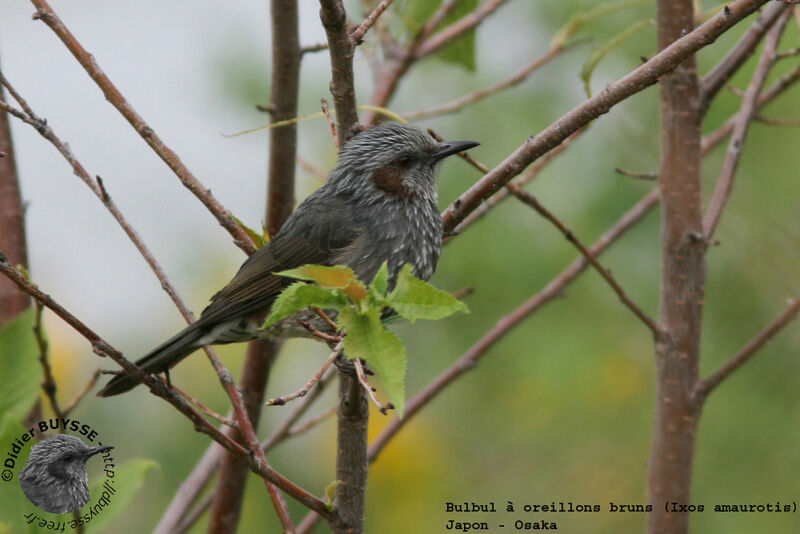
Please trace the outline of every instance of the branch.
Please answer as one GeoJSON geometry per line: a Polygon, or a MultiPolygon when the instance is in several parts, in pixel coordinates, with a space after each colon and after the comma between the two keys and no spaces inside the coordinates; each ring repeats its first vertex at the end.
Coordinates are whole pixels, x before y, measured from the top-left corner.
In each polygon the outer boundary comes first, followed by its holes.
{"type": "Polygon", "coordinates": [[[0,271],[20,288],[39,302],[51,310],[91,343],[93,351],[100,356],[108,356],[123,368],[127,374],[147,386],[153,394],[164,399],[190,420],[198,432],[204,433],[247,462],[252,471],[282,488],[300,502],[330,520],[336,520],[336,515],[328,510],[324,502],[284,477],[213,426],[198,413],[181,397],[169,388],[160,380],[143,372],[140,368],[131,362],[82,322],[70,313],[53,299],[24,278],[8,261],[0,251],[0,271]]]}
{"type": "Polygon", "coordinates": [[[534,60],[508,79],[483,89],[471,93],[460,98],[439,106],[422,110],[403,113],[404,117],[410,120],[415,120],[457,112],[467,106],[477,102],[504,90],[515,86],[523,82],[534,72],[576,44],[581,41],[575,41],[566,45],[560,45],[552,47],[544,54],[534,60]]]}
{"type": "Polygon", "coordinates": [[[706,241],[712,238],[728,199],[746,135],[758,107],[758,97],[765,80],[776,60],[777,45],[792,12],[786,9],[775,24],[769,31],[761,57],[743,98],[740,110],[735,119],[735,123],[724,162],[712,197],[703,222],[703,230],[706,241]]]}
{"type": "Polygon", "coordinates": [[[513,194],[523,202],[532,208],[558,228],[565,238],[573,244],[602,277],[612,288],[619,298],[651,331],[657,342],[663,340],[665,335],[653,319],[642,310],[627,294],[607,269],[603,267],[595,257],[559,219],[548,210],[532,195],[512,184],[507,184],[513,194]]]}
{"type": "Polygon", "coordinates": [[[357,46],[363,42],[363,37],[369,29],[377,20],[386,8],[391,4],[393,0],[382,0],[356,29],[350,33],[350,39],[353,46],[357,46]]]}
{"type": "Polygon", "coordinates": [[[700,88],[700,116],[704,115],[717,93],[724,87],[726,83],[739,69],[755,50],[761,40],[771,26],[776,22],[778,18],[789,6],[778,2],[773,2],[764,9],[736,44],[708,74],[702,78],[700,88]]]}
{"type": "MultiPolygon", "coordinates": [[[[547,165],[557,156],[565,151],[579,137],[588,129],[589,125],[586,125],[573,133],[559,145],[545,154],[538,160],[519,178],[509,183],[513,183],[520,187],[522,187],[534,180],[547,165]]],[[[484,216],[489,211],[511,195],[509,188],[504,188],[485,201],[460,222],[451,233],[459,234],[472,224],[484,216]]]]}
{"type": "Polygon", "coordinates": [[[177,176],[183,185],[191,191],[215,217],[219,223],[233,238],[236,245],[249,255],[256,251],[253,243],[247,234],[235,221],[230,214],[188,169],[179,158],[160,138],[136,111],[106,75],[89,52],[81,45],[48,4],[45,0],[30,0],[37,9],[34,18],[42,21],[55,33],[102,91],[105,97],[124,117],[146,142],[177,176]]]}
{"type": "Polygon", "coordinates": [[[717,386],[743,365],[771,339],[776,334],[795,319],[800,311],[800,295],[798,295],[786,309],[743,347],[726,363],[706,379],[698,381],[693,392],[696,399],[702,402],[717,386]]]}
{"type": "Polygon", "coordinates": [[[97,381],[101,374],[101,369],[97,368],[93,373],[81,389],[76,394],[73,398],[62,410],[64,417],[68,416],[71,412],[91,390],[97,381]]]}
{"type": "Polygon", "coordinates": [[[712,42],[723,33],[764,4],[767,0],[737,0],[710,20],[671,44],[625,77],[607,86],[605,90],[584,102],[563,116],[537,135],[531,137],[512,154],[457,199],[443,214],[445,232],[452,230],[473,210],[531,163],[563,142],[569,135],[611,109],[616,104],[655,83],[660,77],[676,68],[681,62],[712,42]]]}
{"type": "MultiPolygon", "coordinates": [[[[762,91],[757,103],[757,110],[761,108],[795,84],[800,78],[800,64],[791,71],[772,84],[770,87],[762,91]]],[[[711,150],[732,132],[736,123],[736,115],[714,132],[706,136],[702,140],[702,151],[705,153],[711,150]]]]}
{"type": "Polygon", "coordinates": [[[329,46],[332,77],[330,88],[336,113],[339,146],[344,146],[345,142],[352,136],[353,128],[358,124],[353,69],[353,58],[355,49],[348,32],[347,25],[347,16],[341,0],[320,0],[320,18],[325,29],[329,46]]]}

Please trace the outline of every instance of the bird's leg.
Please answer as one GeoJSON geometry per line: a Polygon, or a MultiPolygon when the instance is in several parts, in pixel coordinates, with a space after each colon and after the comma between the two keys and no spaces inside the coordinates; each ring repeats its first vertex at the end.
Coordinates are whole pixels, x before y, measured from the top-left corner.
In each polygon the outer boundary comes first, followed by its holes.
{"type": "Polygon", "coordinates": [[[165,381],[168,388],[172,389],[172,386],[169,373],[169,371],[168,369],[164,371],[165,381]]]}

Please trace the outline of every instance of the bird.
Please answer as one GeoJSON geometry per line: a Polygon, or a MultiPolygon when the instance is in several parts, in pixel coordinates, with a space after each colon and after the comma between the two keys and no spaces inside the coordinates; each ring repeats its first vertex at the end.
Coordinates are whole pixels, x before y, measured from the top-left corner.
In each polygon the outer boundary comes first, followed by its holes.
{"type": "MultiPolygon", "coordinates": [[[[304,200],[269,241],[246,260],[229,283],[214,295],[200,318],[135,362],[146,374],[165,372],[201,346],[248,341],[260,338],[306,337],[310,334],[300,323],[301,318],[322,330],[329,328],[312,310],[284,319],[264,331],[261,327],[275,299],[293,280],[275,273],[309,264],[349,266],[360,280],[369,284],[385,261],[388,265],[389,287],[393,287],[399,270],[410,263],[417,278],[428,280],[433,274],[442,251],[443,228],[439,211],[436,177],[441,162],[447,157],[480,145],[474,140],[440,142],[418,127],[403,123],[387,121],[357,133],[342,147],[338,160],[326,183],[304,200]]],[[[126,392],[140,383],[127,374],[117,374],[98,394],[102,398],[126,392]]]]}
{"type": "Polygon", "coordinates": [[[35,506],[47,512],[61,514],[76,511],[88,503],[90,498],[88,486],[87,462],[90,457],[113,448],[112,446],[89,447],[80,438],[65,434],[56,434],[39,442],[32,447],[27,463],[20,472],[19,478],[22,491],[35,506]]]}

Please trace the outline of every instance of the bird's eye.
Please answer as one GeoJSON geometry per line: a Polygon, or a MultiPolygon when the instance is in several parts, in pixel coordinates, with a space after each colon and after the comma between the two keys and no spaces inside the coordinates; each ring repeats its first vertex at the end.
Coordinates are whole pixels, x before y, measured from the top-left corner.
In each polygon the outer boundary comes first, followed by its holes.
{"type": "Polygon", "coordinates": [[[408,155],[404,155],[399,157],[396,161],[399,166],[404,168],[410,166],[412,162],[412,158],[408,155]]]}

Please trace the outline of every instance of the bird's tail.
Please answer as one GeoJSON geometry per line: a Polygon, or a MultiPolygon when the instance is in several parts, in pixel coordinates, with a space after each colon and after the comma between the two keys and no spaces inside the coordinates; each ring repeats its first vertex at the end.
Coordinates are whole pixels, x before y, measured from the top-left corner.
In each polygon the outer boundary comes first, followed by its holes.
{"type": "MultiPolygon", "coordinates": [[[[193,323],[183,330],[162,344],[151,351],[135,363],[145,372],[152,374],[166,371],[203,345],[198,342],[203,335],[203,331],[197,323],[193,323]]],[[[137,386],[139,382],[126,374],[121,374],[115,376],[97,395],[101,397],[109,397],[123,393],[137,386]]]]}

